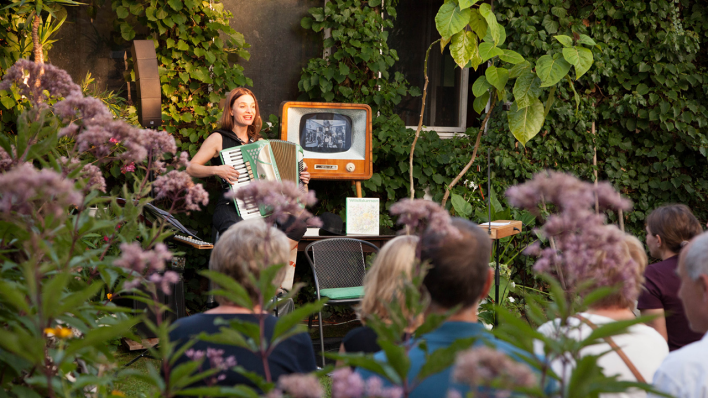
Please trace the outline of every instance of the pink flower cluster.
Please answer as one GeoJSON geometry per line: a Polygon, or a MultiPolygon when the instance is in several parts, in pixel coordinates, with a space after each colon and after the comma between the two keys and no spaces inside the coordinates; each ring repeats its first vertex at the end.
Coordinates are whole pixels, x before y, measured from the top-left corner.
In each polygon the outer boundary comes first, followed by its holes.
{"type": "MultiPolygon", "coordinates": [[[[87,194],[94,189],[106,192],[106,185],[105,180],[101,171],[98,167],[90,163],[88,163],[82,167],[79,178],[86,179],[86,184],[83,190],[84,194],[87,194]]],[[[62,166],[63,174],[65,177],[75,170],[82,163],[76,158],[69,159],[63,156],[59,160],[60,165],[62,166]]]]}
{"type": "Polygon", "coordinates": [[[82,205],[83,195],[74,189],[74,185],[72,181],[66,179],[60,174],[50,169],[39,170],[28,163],[24,163],[11,170],[0,175],[0,212],[5,217],[10,217],[14,214],[28,215],[43,214],[52,214],[57,217],[67,214],[68,207],[82,205]]]}
{"type": "MultiPolygon", "coordinates": [[[[207,347],[206,352],[201,350],[188,349],[185,354],[191,361],[198,361],[206,356],[210,364],[210,368],[215,369],[219,369],[223,372],[235,367],[237,364],[235,356],[230,356],[226,358],[223,357],[224,353],[224,349],[218,349],[207,347]]],[[[207,384],[214,384],[218,381],[224,380],[226,377],[225,373],[221,373],[207,384]]]]}
{"type": "Polygon", "coordinates": [[[167,198],[173,202],[173,211],[176,206],[183,205],[187,211],[196,210],[200,209],[200,203],[204,206],[208,205],[209,198],[208,194],[203,188],[201,184],[194,184],[191,178],[186,172],[174,170],[166,174],[157,178],[153,184],[153,187],[156,193],[156,199],[167,198]]]}
{"type": "Polygon", "coordinates": [[[305,192],[298,187],[298,185],[290,181],[271,181],[257,180],[235,192],[231,191],[225,194],[226,199],[232,199],[236,198],[248,203],[249,202],[264,206],[272,212],[267,221],[268,222],[276,221],[284,224],[288,218],[292,216],[299,220],[308,220],[308,225],[315,227],[321,226],[321,221],[304,208],[314,205],[317,201],[314,191],[305,192]]]}
{"type": "Polygon", "coordinates": [[[384,387],[382,379],[375,377],[371,377],[364,382],[360,375],[352,371],[350,367],[346,367],[335,370],[332,375],[332,398],[361,398],[368,397],[391,398],[401,398],[403,395],[403,390],[399,387],[384,387]]]}
{"type": "Polygon", "coordinates": [[[451,224],[451,218],[448,212],[441,206],[437,203],[428,200],[420,199],[403,199],[391,206],[390,211],[391,214],[398,217],[397,223],[406,226],[406,233],[420,235],[427,231],[442,236],[446,236],[453,239],[457,239],[461,236],[458,229],[451,224]]]}
{"type": "Polygon", "coordinates": [[[44,100],[43,90],[47,90],[50,96],[57,97],[66,97],[75,94],[81,94],[81,88],[73,82],[67,72],[50,64],[40,64],[24,59],[20,59],[9,69],[0,83],[0,90],[9,90],[13,83],[16,84],[20,94],[26,96],[32,103],[39,104],[44,100]]]}
{"type": "Polygon", "coordinates": [[[582,283],[585,289],[576,293],[584,294],[593,289],[604,286],[621,286],[621,292],[626,297],[635,297],[639,288],[634,277],[637,273],[638,264],[625,256],[623,247],[624,233],[613,225],[605,225],[605,214],[595,214],[595,197],[601,209],[617,209],[630,210],[631,202],[623,198],[607,183],[598,184],[597,188],[591,183],[584,182],[571,175],[555,172],[542,172],[526,183],[511,188],[506,192],[511,204],[538,212],[538,207],[542,197],[548,204],[556,206],[557,214],[550,215],[540,230],[545,237],[554,239],[557,248],[542,248],[538,241],[524,252],[529,255],[539,256],[534,268],[538,272],[552,274],[563,281],[568,291],[575,292],[582,283]]]}
{"type": "Polygon", "coordinates": [[[318,379],[313,374],[292,374],[288,375],[283,375],[278,379],[277,386],[279,390],[288,394],[292,398],[322,398],[324,395],[324,391],[318,379]]]}
{"type": "MultiPolygon", "coordinates": [[[[521,388],[530,388],[537,384],[537,379],[531,368],[525,364],[514,361],[507,355],[499,351],[483,346],[458,353],[453,373],[453,380],[474,387],[480,387],[503,386],[510,391],[521,388]]],[[[495,396],[507,395],[500,391],[495,391],[495,396]]]]}
{"type": "Polygon", "coordinates": [[[166,271],[162,274],[158,273],[165,268],[165,262],[171,260],[173,254],[168,251],[167,246],[161,243],[157,244],[153,250],[143,250],[139,242],[134,242],[130,243],[122,243],[120,246],[121,256],[113,262],[114,265],[134,272],[138,275],[132,280],[125,283],[123,287],[127,289],[135,288],[143,282],[142,275],[149,275],[148,281],[159,286],[165,294],[171,294],[171,285],[179,281],[179,275],[173,271],[166,271]]]}
{"type": "Polygon", "coordinates": [[[0,148],[0,172],[2,172],[6,171],[10,169],[14,163],[12,156],[6,151],[1,147],[0,148]]]}

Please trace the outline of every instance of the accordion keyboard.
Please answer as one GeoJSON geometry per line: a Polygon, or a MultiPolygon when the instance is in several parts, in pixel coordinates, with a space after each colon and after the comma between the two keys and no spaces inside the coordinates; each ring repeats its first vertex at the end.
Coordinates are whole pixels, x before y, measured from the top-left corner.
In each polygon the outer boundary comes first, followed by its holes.
{"type": "MultiPolygon", "coordinates": [[[[228,182],[234,192],[250,184],[255,179],[253,171],[249,162],[245,162],[240,148],[236,147],[231,150],[222,152],[223,164],[231,166],[240,173],[237,182],[228,182]]],[[[244,219],[258,218],[262,217],[259,207],[253,202],[245,202],[239,199],[234,199],[239,215],[244,219]]]]}

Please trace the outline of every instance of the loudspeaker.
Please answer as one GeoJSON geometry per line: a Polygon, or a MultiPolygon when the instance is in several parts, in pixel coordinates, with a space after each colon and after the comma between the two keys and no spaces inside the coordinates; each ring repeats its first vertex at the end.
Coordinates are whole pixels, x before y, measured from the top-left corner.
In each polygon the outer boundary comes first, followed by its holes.
{"type": "MultiPolygon", "coordinates": [[[[175,320],[186,316],[186,311],[184,297],[184,284],[181,272],[178,272],[179,276],[179,281],[171,286],[171,295],[165,295],[159,287],[156,289],[157,297],[157,301],[166,306],[171,310],[164,313],[161,319],[163,321],[167,320],[174,322],[175,320]]],[[[157,317],[152,307],[141,301],[135,300],[122,299],[116,302],[116,305],[130,307],[138,312],[142,312],[146,313],[148,319],[155,324],[157,323],[157,317]]],[[[146,338],[153,338],[158,337],[142,322],[136,325],[136,330],[141,337],[146,338]]],[[[143,285],[138,288],[145,293],[149,293],[143,285]]]]}
{"type": "Polygon", "coordinates": [[[134,40],[131,49],[134,65],[137,93],[136,100],[136,107],[139,121],[143,127],[153,128],[160,126],[162,122],[161,115],[161,89],[158,68],[158,64],[153,40],[134,40]]]}

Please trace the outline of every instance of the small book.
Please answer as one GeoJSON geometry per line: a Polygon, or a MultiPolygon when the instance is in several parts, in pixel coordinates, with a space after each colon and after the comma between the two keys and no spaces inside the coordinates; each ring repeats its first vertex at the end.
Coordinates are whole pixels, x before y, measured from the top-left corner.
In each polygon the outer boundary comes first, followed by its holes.
{"type": "Polygon", "coordinates": [[[346,235],[365,235],[372,236],[379,235],[379,198],[346,198],[346,235]]]}

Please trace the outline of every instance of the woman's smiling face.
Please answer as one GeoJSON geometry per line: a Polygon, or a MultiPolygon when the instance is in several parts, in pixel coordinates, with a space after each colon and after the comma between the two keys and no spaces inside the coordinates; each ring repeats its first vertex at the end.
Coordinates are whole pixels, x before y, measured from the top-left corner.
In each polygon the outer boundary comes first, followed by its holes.
{"type": "Polygon", "coordinates": [[[232,112],[234,123],[235,125],[246,126],[253,124],[256,113],[256,106],[255,99],[250,95],[246,94],[241,96],[235,100],[232,106],[232,112]]]}

